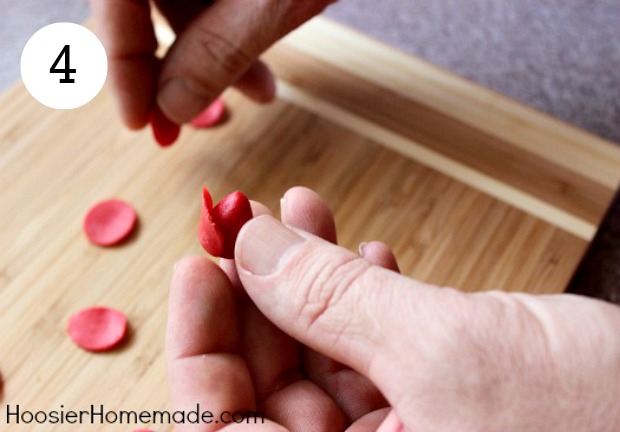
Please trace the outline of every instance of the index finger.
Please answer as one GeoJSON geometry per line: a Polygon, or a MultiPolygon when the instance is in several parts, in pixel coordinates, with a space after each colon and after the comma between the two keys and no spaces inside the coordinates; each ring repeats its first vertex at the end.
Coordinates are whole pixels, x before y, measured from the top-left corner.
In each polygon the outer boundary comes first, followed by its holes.
{"type": "MultiPolygon", "coordinates": [[[[167,370],[173,408],[182,411],[193,410],[198,404],[215,413],[232,412],[239,410],[255,409],[255,401],[251,377],[246,364],[238,353],[239,333],[235,299],[228,278],[216,264],[204,257],[189,257],[176,264],[171,285],[166,343],[167,370]]],[[[219,429],[223,425],[212,424],[176,425],[175,430],[204,432],[219,429]]]]}
{"type": "Polygon", "coordinates": [[[130,129],[139,129],[146,125],[154,98],[157,66],[158,61],[155,56],[157,44],[150,13],[149,0],[91,0],[95,30],[102,42],[108,55],[110,83],[114,97],[124,122],[130,129]]]}

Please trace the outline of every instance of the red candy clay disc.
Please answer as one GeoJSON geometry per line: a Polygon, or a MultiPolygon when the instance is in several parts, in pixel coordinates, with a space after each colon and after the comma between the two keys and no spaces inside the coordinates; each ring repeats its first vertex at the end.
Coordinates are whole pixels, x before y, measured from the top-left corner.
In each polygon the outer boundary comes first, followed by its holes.
{"type": "Polygon", "coordinates": [[[224,100],[222,98],[218,98],[209,106],[196,117],[191,121],[192,126],[199,128],[206,128],[211,127],[216,125],[223,119],[226,109],[224,100]]]}
{"type": "Polygon", "coordinates": [[[173,144],[177,139],[180,133],[180,126],[173,122],[160,110],[158,106],[155,106],[150,115],[150,122],[154,136],[159,145],[163,147],[167,147],[173,144]]]}
{"type": "Polygon", "coordinates": [[[101,307],[91,307],[83,310],[71,316],[68,321],[67,330],[70,337],[77,345],[86,350],[97,352],[111,350],[120,344],[125,336],[127,329],[127,320],[123,313],[113,309],[101,307]]]}
{"type": "Polygon", "coordinates": [[[90,209],[84,220],[83,227],[85,234],[92,243],[101,246],[110,246],[118,244],[127,238],[135,226],[137,220],[137,216],[133,208],[128,204],[120,200],[113,199],[100,202],[90,209]]]}

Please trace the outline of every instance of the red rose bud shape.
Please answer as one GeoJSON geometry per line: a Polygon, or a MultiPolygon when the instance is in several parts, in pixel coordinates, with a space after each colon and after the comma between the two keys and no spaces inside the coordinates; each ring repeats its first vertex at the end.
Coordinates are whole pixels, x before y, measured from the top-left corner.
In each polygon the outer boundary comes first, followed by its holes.
{"type": "Polygon", "coordinates": [[[156,105],[151,112],[149,120],[152,128],[153,134],[158,144],[162,147],[167,147],[173,144],[179,136],[180,132],[180,126],[168,119],[165,114],[161,111],[157,105],[156,105]]]}
{"type": "Polygon", "coordinates": [[[235,244],[239,231],[246,222],[252,218],[252,211],[248,198],[240,192],[236,191],[228,195],[224,198],[214,207],[211,195],[205,186],[203,192],[201,214],[199,229],[199,241],[206,252],[216,257],[231,259],[234,257],[234,250],[235,244]]]}

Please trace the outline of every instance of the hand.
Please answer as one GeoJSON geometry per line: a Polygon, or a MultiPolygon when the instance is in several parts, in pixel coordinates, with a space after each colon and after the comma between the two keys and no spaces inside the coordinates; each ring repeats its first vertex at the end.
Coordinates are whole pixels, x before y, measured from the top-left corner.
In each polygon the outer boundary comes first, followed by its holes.
{"type": "MultiPolygon", "coordinates": [[[[257,409],[265,413],[270,422],[256,430],[282,430],[276,422],[292,430],[343,430],[352,421],[362,430],[375,430],[387,413],[387,401],[366,378],[348,368],[304,347],[270,323],[253,304],[241,286],[232,260],[221,260],[219,268],[205,257],[185,258],[176,265],[171,289],[167,341],[168,372],[174,410],[194,410],[197,404],[214,412],[257,409]]],[[[336,232],[331,211],[317,195],[307,189],[295,188],[285,194],[281,218],[288,224],[313,233],[329,241],[336,242],[336,232]]],[[[363,255],[369,263],[397,270],[395,258],[386,246],[378,242],[366,244],[363,255]]],[[[197,430],[204,431],[218,429],[224,424],[201,425],[195,429],[174,426],[177,431],[197,430]]],[[[269,210],[253,202],[254,214],[266,214],[269,210]]]]}
{"type": "Polygon", "coordinates": [[[177,35],[177,40],[161,63],[155,58],[156,43],[148,0],[91,0],[95,27],[108,53],[111,85],[125,123],[132,129],[142,128],[148,121],[149,116],[156,103],[166,116],[177,124],[188,122],[207,106],[228,86],[234,85],[250,97],[261,102],[272,100],[275,90],[273,79],[267,67],[256,59],[269,46],[287,33],[323,10],[332,0],[216,0],[154,0],[155,4],[167,19],[177,35]]]}
{"type": "MultiPolygon", "coordinates": [[[[352,421],[351,431],[374,430],[382,422],[381,431],[412,430],[430,432],[613,431],[620,430],[620,383],[620,309],[610,304],[571,295],[538,296],[492,292],[472,294],[426,285],[385,269],[302,230],[285,226],[264,214],[245,224],[236,246],[236,272],[230,271],[231,263],[226,264],[228,275],[201,260],[183,261],[175,273],[171,297],[168,348],[170,378],[176,410],[199,402],[224,409],[258,407],[273,421],[256,430],[279,430],[276,422],[291,430],[341,430],[352,421]],[[244,292],[233,295],[229,279],[240,281],[249,298],[233,313],[244,292]],[[288,344],[298,341],[305,347],[299,358],[288,344]],[[390,415],[376,392],[375,386],[389,403],[390,415]],[[194,319],[181,323],[180,312],[194,319]]],[[[320,217],[309,191],[296,189],[284,196],[282,214],[295,220],[291,225],[324,233],[327,217],[320,217]]]]}

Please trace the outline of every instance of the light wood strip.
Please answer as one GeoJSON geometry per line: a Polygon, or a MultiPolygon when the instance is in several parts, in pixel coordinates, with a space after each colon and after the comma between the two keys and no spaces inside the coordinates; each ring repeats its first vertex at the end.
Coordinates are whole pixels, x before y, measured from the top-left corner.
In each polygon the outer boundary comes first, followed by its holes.
{"type": "Polygon", "coordinates": [[[405,98],[420,102],[450,118],[458,119],[538,157],[552,162],[614,190],[620,182],[620,151],[615,146],[600,138],[507,98],[499,94],[375,40],[354,30],[319,16],[285,38],[284,43],[299,52],[328,63],[334,68],[343,70],[369,81],[379,88],[390,90],[405,98]],[[562,151],[561,157],[557,154],[560,147],[562,151]]]}
{"type": "Polygon", "coordinates": [[[283,45],[278,45],[266,58],[279,76],[287,82],[309,93],[317,99],[337,106],[343,110],[400,135],[482,173],[522,190],[526,194],[536,197],[591,223],[598,224],[613,192],[610,189],[582,176],[551,161],[537,157],[494,136],[427,106],[422,101],[412,101],[393,91],[377,89],[373,83],[364,80],[353,74],[334,68],[330,63],[308,57],[283,45]],[[277,56],[272,56],[273,51],[277,52],[277,56]]]}
{"type": "Polygon", "coordinates": [[[284,82],[279,82],[279,96],[316,114],[327,118],[348,129],[357,131],[367,137],[397,152],[426,165],[465,184],[480,190],[527,213],[535,216],[551,224],[559,227],[583,239],[591,240],[597,228],[592,224],[585,221],[517,189],[444,156],[419,144],[326,102],[315,98],[304,92],[284,82]]]}

